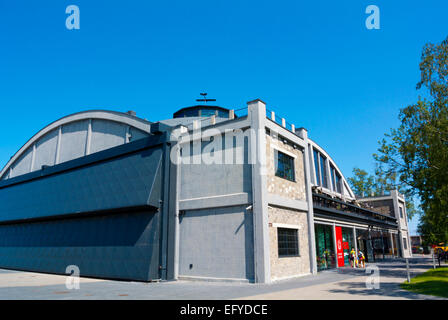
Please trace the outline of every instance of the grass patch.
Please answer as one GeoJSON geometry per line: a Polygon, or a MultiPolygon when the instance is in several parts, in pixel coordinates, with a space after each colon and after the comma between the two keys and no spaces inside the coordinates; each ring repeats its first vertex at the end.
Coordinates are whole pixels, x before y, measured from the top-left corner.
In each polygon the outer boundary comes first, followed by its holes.
{"type": "Polygon", "coordinates": [[[429,295],[444,297],[448,298],[448,267],[439,268],[430,270],[411,279],[410,283],[405,282],[401,284],[401,288],[415,293],[429,295]]]}

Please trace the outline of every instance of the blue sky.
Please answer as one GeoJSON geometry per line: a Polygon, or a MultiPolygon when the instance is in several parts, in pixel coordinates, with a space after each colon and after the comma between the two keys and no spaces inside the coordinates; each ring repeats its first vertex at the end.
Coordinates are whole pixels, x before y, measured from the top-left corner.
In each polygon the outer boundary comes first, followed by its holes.
{"type": "Polygon", "coordinates": [[[0,1],[0,104],[2,112],[0,167],[37,131],[56,119],[74,112],[90,109],[135,110],[138,115],[152,121],[169,118],[178,108],[194,104],[199,92],[207,92],[223,107],[242,108],[247,101],[257,98],[264,100],[268,107],[298,127],[306,127],[311,137],[329,152],[347,177],[355,166],[373,171],[372,153],[376,151],[378,141],[389,128],[397,126],[399,109],[415,102],[418,96],[415,86],[419,79],[418,65],[423,45],[428,42],[439,42],[448,36],[447,23],[448,2],[443,0],[411,1],[407,0],[277,1],[112,1],[59,0],[55,1],[0,1]],[[65,26],[65,7],[74,4],[80,8],[81,30],[68,30],[65,26]],[[381,30],[368,30],[365,26],[365,9],[372,3],[380,8],[381,30]]]}

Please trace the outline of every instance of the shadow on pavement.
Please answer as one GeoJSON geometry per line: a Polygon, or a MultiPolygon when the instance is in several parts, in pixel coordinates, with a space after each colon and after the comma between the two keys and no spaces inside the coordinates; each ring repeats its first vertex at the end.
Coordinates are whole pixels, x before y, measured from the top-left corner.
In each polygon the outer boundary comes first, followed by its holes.
{"type": "Polygon", "coordinates": [[[396,298],[417,299],[429,299],[431,300],[440,298],[433,296],[427,296],[407,291],[400,288],[399,284],[395,283],[387,282],[381,282],[379,289],[368,289],[365,283],[355,282],[345,282],[337,284],[342,288],[340,289],[332,289],[328,291],[331,293],[341,293],[367,297],[371,295],[373,299],[379,296],[387,297],[392,299],[396,298]]]}

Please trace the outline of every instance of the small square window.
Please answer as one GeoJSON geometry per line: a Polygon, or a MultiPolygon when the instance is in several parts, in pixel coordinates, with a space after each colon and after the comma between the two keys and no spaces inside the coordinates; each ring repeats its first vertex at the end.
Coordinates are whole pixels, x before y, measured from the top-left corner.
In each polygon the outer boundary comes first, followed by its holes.
{"type": "Polygon", "coordinates": [[[295,182],[294,162],[294,158],[283,153],[277,150],[274,150],[275,164],[275,175],[282,178],[295,182]]]}
{"type": "Polygon", "coordinates": [[[298,229],[282,228],[277,228],[278,244],[278,253],[279,257],[288,257],[299,256],[298,237],[298,229]]]}

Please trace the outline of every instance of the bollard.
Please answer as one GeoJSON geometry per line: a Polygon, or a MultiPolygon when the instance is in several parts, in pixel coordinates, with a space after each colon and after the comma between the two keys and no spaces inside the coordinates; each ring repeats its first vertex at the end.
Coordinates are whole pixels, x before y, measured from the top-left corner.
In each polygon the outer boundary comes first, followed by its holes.
{"type": "Polygon", "coordinates": [[[406,262],[407,276],[407,282],[410,283],[410,278],[409,263],[408,258],[406,258],[406,262]]]}

